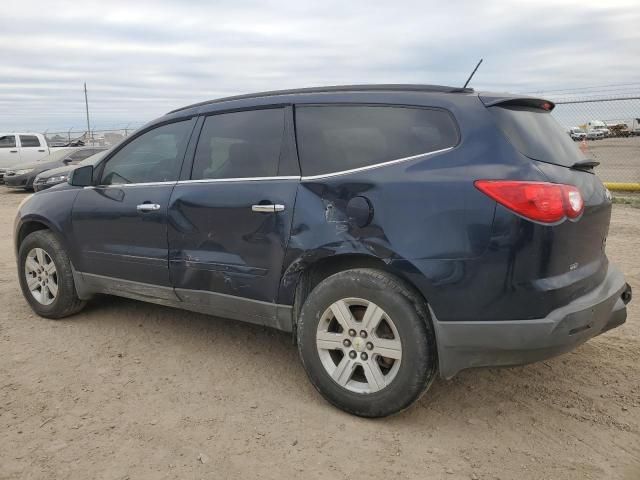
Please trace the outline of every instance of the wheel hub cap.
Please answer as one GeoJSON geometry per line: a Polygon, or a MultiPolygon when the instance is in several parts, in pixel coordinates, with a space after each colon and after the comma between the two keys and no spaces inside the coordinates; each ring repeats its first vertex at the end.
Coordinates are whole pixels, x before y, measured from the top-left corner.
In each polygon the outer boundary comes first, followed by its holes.
{"type": "Polygon", "coordinates": [[[362,352],[364,351],[366,347],[366,343],[363,339],[359,338],[355,338],[352,343],[354,348],[357,352],[362,352]]]}

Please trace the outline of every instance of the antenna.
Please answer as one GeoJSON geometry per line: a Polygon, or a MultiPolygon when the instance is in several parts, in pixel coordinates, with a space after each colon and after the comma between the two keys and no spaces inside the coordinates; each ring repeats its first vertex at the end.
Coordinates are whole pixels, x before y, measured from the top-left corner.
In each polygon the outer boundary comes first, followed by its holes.
{"type": "Polygon", "coordinates": [[[482,57],[477,64],[469,77],[462,88],[466,88],[469,83],[476,72],[478,68],[483,61],[482,57]]]}

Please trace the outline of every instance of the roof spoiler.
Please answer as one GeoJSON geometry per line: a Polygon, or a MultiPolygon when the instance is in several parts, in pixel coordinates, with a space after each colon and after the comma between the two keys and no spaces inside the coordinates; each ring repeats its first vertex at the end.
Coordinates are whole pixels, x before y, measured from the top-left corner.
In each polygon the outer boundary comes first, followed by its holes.
{"type": "Polygon", "coordinates": [[[492,95],[493,94],[485,95],[480,94],[479,97],[485,106],[488,107],[501,105],[502,106],[518,106],[523,107],[536,108],[548,111],[552,111],[555,107],[555,103],[545,99],[529,97],[517,97],[507,94],[502,95],[498,94],[492,95]]]}

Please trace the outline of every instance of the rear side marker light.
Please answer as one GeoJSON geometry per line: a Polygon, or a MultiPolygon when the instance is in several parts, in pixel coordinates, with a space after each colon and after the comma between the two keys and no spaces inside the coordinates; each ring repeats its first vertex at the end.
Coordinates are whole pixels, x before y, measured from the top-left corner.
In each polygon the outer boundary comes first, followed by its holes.
{"type": "Polygon", "coordinates": [[[575,186],[542,182],[516,181],[488,180],[478,180],[473,183],[479,190],[505,207],[523,217],[542,223],[553,224],[558,223],[567,218],[574,219],[580,217],[584,210],[584,203],[579,190],[575,186]]]}

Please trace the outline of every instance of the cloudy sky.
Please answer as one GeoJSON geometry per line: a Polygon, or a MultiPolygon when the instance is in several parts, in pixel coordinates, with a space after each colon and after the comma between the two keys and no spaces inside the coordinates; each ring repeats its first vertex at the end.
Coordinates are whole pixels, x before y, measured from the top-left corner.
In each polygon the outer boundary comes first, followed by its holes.
{"type": "Polygon", "coordinates": [[[528,92],[545,91],[561,96],[568,90],[589,93],[594,85],[609,93],[640,92],[640,11],[637,0],[525,1],[476,0],[472,1],[307,1],[141,0],[79,1],[23,0],[4,5],[0,17],[0,41],[3,65],[0,71],[0,130],[78,129],[85,125],[82,83],[88,83],[93,128],[143,123],[174,108],[215,97],[264,90],[319,85],[361,83],[428,83],[461,85],[480,56],[485,59],[472,84],[476,88],[528,92]]]}

